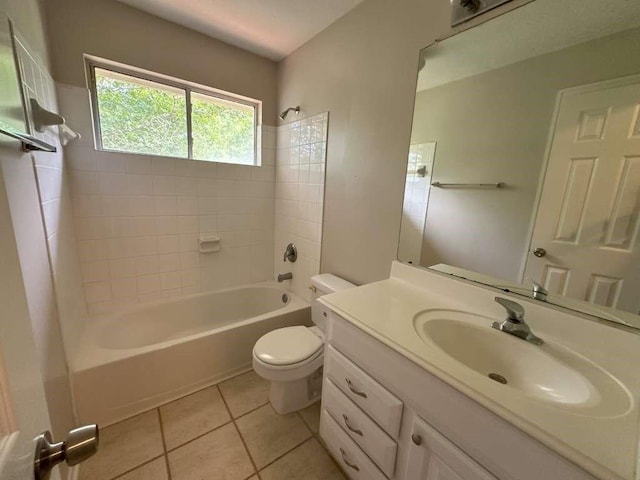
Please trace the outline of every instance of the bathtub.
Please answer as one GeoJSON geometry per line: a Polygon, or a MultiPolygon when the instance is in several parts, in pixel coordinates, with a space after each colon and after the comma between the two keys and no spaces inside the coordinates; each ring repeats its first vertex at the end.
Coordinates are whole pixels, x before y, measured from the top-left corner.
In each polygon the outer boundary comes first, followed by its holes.
{"type": "Polygon", "coordinates": [[[218,291],[203,293],[177,299],[136,306],[118,313],[89,319],[82,337],[81,345],[71,362],[73,392],[80,423],[98,423],[105,426],[219,382],[251,368],[253,346],[259,337],[271,330],[285,326],[310,324],[310,305],[306,302],[271,282],[218,291]]]}

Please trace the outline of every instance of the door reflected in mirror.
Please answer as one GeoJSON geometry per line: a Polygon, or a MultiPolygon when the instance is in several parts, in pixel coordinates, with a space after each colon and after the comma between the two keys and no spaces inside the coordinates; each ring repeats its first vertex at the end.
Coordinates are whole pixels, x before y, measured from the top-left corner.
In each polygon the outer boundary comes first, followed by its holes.
{"type": "Polygon", "coordinates": [[[424,49],[418,80],[398,253],[399,259],[532,297],[536,286],[538,299],[640,328],[640,250],[637,245],[640,203],[640,61],[636,54],[640,46],[640,4],[620,0],[580,0],[539,0],[424,49]]]}

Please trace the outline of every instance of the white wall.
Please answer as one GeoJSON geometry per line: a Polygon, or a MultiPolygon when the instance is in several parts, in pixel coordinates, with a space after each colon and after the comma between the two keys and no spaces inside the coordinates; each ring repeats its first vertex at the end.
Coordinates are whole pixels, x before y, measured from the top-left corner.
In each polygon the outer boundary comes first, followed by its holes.
{"type": "MultiPolygon", "coordinates": [[[[10,395],[3,401],[13,401],[12,416],[20,430],[22,437],[14,448],[15,458],[31,458],[33,454],[32,439],[41,432],[43,428],[50,424],[50,417],[55,413],[47,403],[43,391],[43,373],[36,358],[41,351],[34,341],[31,313],[22,275],[23,267],[19,258],[11,211],[5,188],[4,175],[0,173],[0,265],[0,303],[2,307],[0,318],[0,350],[3,356],[2,361],[6,383],[1,386],[10,390],[2,393],[10,395]],[[16,452],[21,443],[25,446],[16,452]]],[[[15,161],[24,160],[17,153],[20,144],[14,141],[12,146],[0,145],[0,158],[15,161]]],[[[26,470],[28,463],[23,461],[19,466],[17,461],[12,465],[15,470],[21,470],[22,478],[29,478],[31,470],[26,470]]],[[[53,471],[51,480],[60,480],[59,471],[53,471]]]]}
{"type": "Polygon", "coordinates": [[[52,72],[56,82],[81,87],[85,85],[85,73],[82,54],[89,54],[246,96],[262,100],[264,124],[274,125],[277,117],[276,100],[277,64],[273,61],[205,35],[159,18],[115,0],[46,0],[45,5],[48,31],[52,60],[52,72]]]}
{"type": "Polygon", "coordinates": [[[277,128],[276,187],[275,220],[274,274],[290,272],[294,275],[292,279],[284,284],[299,297],[310,300],[310,277],[319,273],[321,248],[323,205],[328,123],[329,112],[325,112],[304,119],[296,120],[277,128]],[[298,258],[295,263],[283,262],[283,255],[288,243],[292,243],[297,247],[298,258]]]}
{"type": "MultiPolygon", "coordinates": [[[[305,115],[326,111],[331,111],[331,123],[329,128],[321,271],[337,274],[356,283],[366,283],[388,277],[392,260],[396,258],[400,226],[404,184],[420,50],[440,38],[450,35],[450,2],[442,0],[367,0],[279,63],[278,104],[280,109],[300,104],[305,115]]],[[[532,0],[516,0],[458,28],[463,29],[522,5],[532,0]]]]}
{"type": "Polygon", "coordinates": [[[281,62],[279,66],[279,108],[300,104],[304,113],[331,111],[331,120],[329,128],[322,261],[321,271],[337,274],[359,284],[386,278],[397,251],[403,194],[419,55],[419,50],[449,30],[450,2],[435,0],[367,0],[281,62]]]}
{"type": "MultiPolygon", "coordinates": [[[[62,319],[62,334],[68,351],[72,352],[80,338],[86,313],[86,306],[80,290],[80,275],[67,180],[64,169],[63,152],[59,140],[57,127],[48,127],[42,132],[32,131],[35,136],[57,148],[56,153],[36,152],[32,154],[32,168],[35,173],[37,196],[41,209],[41,223],[44,227],[26,224],[28,228],[38,228],[38,235],[26,235],[31,241],[45,235],[49,262],[55,282],[48,287],[56,294],[57,307],[56,316],[62,319]]],[[[59,111],[54,84],[44,60],[24,41],[17,44],[19,61],[21,66],[23,87],[28,97],[37,100],[42,107],[55,112],[59,111]]],[[[26,175],[12,185],[18,195],[24,195],[31,175],[26,175]]],[[[34,249],[25,251],[25,261],[30,261],[39,254],[34,249]]],[[[22,200],[16,203],[19,209],[26,200],[22,200]]],[[[41,267],[46,263],[38,262],[41,267]]]]}
{"type": "MultiPolygon", "coordinates": [[[[68,256],[69,248],[74,249],[69,207],[66,198],[61,154],[25,154],[15,144],[0,151],[0,162],[22,273],[22,278],[14,278],[13,282],[22,282],[26,293],[28,308],[47,399],[52,426],[56,437],[62,437],[74,425],[73,410],[70,393],[66,358],[62,337],[76,329],[82,318],[83,302],[77,285],[73,285],[73,270],[78,271],[74,256],[68,256]],[[54,287],[53,276],[57,276],[64,271],[65,283],[54,287]],[[62,318],[69,323],[70,329],[62,332],[59,322],[62,318]],[[71,237],[71,243],[60,248],[60,241],[66,242],[71,237]],[[59,308],[63,304],[67,309],[59,308]]],[[[28,92],[43,105],[55,110],[56,102],[53,83],[48,72],[48,59],[40,3],[36,1],[17,1],[0,1],[0,9],[8,13],[21,37],[25,48],[19,51],[28,92]]],[[[54,132],[50,131],[41,137],[56,142],[54,132]]]]}

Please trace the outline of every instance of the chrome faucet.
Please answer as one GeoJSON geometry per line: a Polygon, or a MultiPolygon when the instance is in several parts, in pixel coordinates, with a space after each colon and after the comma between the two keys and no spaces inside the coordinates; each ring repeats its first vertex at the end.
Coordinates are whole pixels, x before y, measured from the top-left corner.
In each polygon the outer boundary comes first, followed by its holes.
{"type": "Polygon", "coordinates": [[[532,294],[533,299],[534,299],[546,302],[547,300],[548,293],[549,293],[542,285],[531,279],[530,279],[533,284],[533,291],[532,289],[533,295],[532,294]]]}
{"type": "Polygon", "coordinates": [[[297,250],[296,246],[292,243],[289,243],[286,247],[286,249],[284,253],[283,261],[289,261],[292,263],[296,262],[297,258],[297,250]]]}
{"type": "Polygon", "coordinates": [[[502,322],[493,322],[492,327],[503,332],[516,336],[535,345],[542,345],[544,341],[532,333],[529,326],[525,323],[524,316],[525,312],[523,307],[519,304],[513,301],[499,297],[495,297],[495,301],[504,307],[507,311],[507,318],[502,322]]]}
{"type": "Polygon", "coordinates": [[[293,277],[292,273],[290,272],[282,274],[278,274],[277,280],[278,282],[282,282],[285,280],[291,280],[293,277]]]}

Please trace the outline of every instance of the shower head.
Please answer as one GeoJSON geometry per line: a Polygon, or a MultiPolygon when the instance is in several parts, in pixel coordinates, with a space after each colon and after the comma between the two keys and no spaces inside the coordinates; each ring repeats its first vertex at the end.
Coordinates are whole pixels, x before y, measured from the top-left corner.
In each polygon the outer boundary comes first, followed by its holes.
{"type": "Polygon", "coordinates": [[[297,114],[299,114],[300,110],[300,106],[295,106],[297,107],[292,107],[288,108],[279,115],[279,116],[281,120],[285,120],[287,116],[290,111],[294,111],[297,114]]]}

